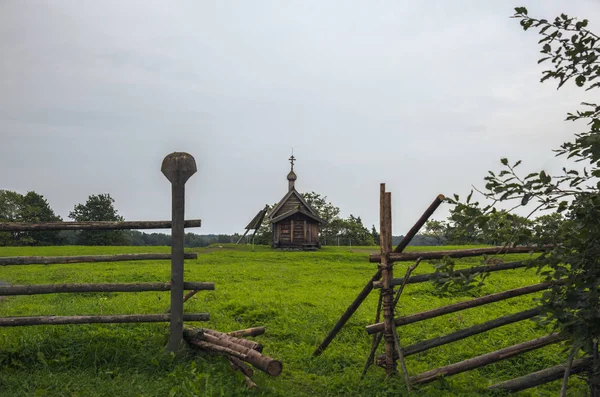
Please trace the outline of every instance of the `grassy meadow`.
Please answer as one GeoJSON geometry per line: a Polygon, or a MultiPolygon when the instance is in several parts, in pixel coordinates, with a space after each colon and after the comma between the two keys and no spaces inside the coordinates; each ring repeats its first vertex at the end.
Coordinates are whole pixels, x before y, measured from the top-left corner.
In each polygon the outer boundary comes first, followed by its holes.
{"type": "MultiPolygon", "coordinates": [[[[268,327],[266,334],[254,338],[265,345],[264,354],[282,361],[284,368],[281,376],[274,378],[257,371],[253,378],[260,390],[248,390],[241,375],[232,371],[225,358],[188,351],[177,356],[164,352],[169,324],[85,325],[0,328],[0,396],[398,396],[409,395],[400,377],[386,381],[384,369],[373,366],[362,381],[360,375],[372,341],[364,327],[374,321],[378,296],[373,292],[321,357],[312,357],[312,352],[376,270],[367,258],[373,247],[326,247],[316,252],[287,252],[258,247],[228,246],[197,249],[199,259],[186,261],[185,281],[214,281],[217,290],[200,292],[186,303],[186,312],[210,312],[211,321],[189,325],[210,327],[224,332],[260,325],[268,327]]],[[[0,316],[162,313],[169,304],[169,292],[145,292],[141,293],[86,293],[7,297],[0,301],[0,316]]],[[[134,262],[13,266],[0,267],[0,280],[14,284],[169,281],[170,265],[168,261],[134,262]]],[[[564,362],[567,356],[559,344],[418,387],[410,396],[463,396],[502,395],[485,393],[485,386],[564,362]]],[[[406,363],[411,375],[547,334],[549,330],[527,320],[408,357],[406,363]]],[[[404,347],[422,339],[438,336],[503,315],[514,313],[533,307],[533,294],[412,324],[398,329],[404,347]]],[[[490,274],[484,288],[472,294],[440,295],[431,283],[408,285],[400,301],[399,314],[409,314],[477,296],[534,283],[540,280],[535,271],[520,269],[490,274]]],[[[0,256],[105,254],[147,252],[169,252],[169,247],[0,247],[0,256]]],[[[555,396],[560,389],[560,380],[520,393],[524,396],[555,396]]],[[[576,396],[588,394],[584,383],[572,377],[568,395],[576,396]]],[[[433,265],[423,261],[414,274],[433,272],[433,265]]],[[[402,276],[409,263],[398,263],[395,268],[395,276],[402,276]]],[[[480,258],[466,258],[459,263],[468,267],[479,263],[480,258]]],[[[430,247],[409,247],[408,251],[434,249],[430,247]]],[[[511,254],[505,260],[527,257],[511,254]]]]}

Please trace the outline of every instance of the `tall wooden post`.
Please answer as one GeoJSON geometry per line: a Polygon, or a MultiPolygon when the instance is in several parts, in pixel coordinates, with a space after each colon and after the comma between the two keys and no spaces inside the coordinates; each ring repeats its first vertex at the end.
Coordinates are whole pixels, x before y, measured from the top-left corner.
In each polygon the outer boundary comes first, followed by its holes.
{"type": "Polygon", "coordinates": [[[392,251],[392,230],[391,207],[391,192],[385,192],[385,184],[380,184],[380,241],[381,257],[380,268],[382,275],[382,280],[383,286],[381,290],[384,322],[385,327],[384,332],[386,365],[386,376],[394,376],[397,372],[396,362],[394,358],[395,347],[394,328],[393,286],[390,284],[393,277],[393,262],[390,261],[389,256],[392,251]]]}
{"type": "Polygon", "coordinates": [[[171,275],[170,337],[167,349],[172,352],[178,351],[182,347],[183,337],[184,269],[184,230],[185,208],[185,183],[197,170],[195,159],[189,153],[175,152],[166,156],[162,164],[161,171],[172,184],[172,228],[171,235],[172,241],[171,248],[172,252],[171,275]]]}

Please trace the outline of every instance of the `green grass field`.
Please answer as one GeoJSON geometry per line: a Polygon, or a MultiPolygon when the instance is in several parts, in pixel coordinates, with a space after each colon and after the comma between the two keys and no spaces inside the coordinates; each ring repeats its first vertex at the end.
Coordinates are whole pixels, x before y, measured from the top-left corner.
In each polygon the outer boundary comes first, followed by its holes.
{"type": "MultiPolygon", "coordinates": [[[[374,321],[378,295],[373,292],[321,357],[312,357],[313,351],[377,268],[366,259],[373,248],[325,248],[316,252],[281,252],[262,247],[228,246],[221,248],[197,249],[198,260],[186,261],[185,281],[214,281],[217,290],[200,292],[186,304],[186,312],[210,312],[211,322],[191,324],[226,331],[262,325],[267,327],[267,334],[254,338],[265,345],[264,354],[283,361],[283,374],[275,379],[257,370],[254,378],[260,389],[248,391],[240,374],[233,372],[224,358],[189,352],[175,356],[164,352],[169,324],[89,325],[0,328],[0,396],[388,396],[408,395],[401,379],[385,380],[385,371],[374,365],[363,380],[359,379],[371,342],[364,327],[374,321]]],[[[0,316],[162,313],[169,304],[169,293],[142,293],[66,294],[8,297],[0,301],[0,316]]],[[[169,261],[148,261],[89,264],[9,266],[0,268],[0,279],[15,285],[84,282],[145,282],[170,280],[169,261]]],[[[563,362],[566,356],[561,346],[555,345],[422,386],[411,394],[417,396],[471,396],[487,395],[484,390],[489,385],[563,362]]],[[[548,330],[531,321],[524,321],[408,357],[407,366],[412,375],[546,334],[548,330]]],[[[503,315],[534,307],[533,294],[476,308],[399,328],[400,338],[405,346],[422,339],[438,336],[503,315]]],[[[169,251],[169,247],[15,247],[0,249],[0,256],[101,254],[169,251]]],[[[441,296],[430,283],[406,286],[399,310],[400,314],[408,314],[450,303],[470,299],[469,295],[441,296]]],[[[533,270],[520,270],[491,273],[480,295],[531,284],[540,280],[533,270]]],[[[559,394],[560,381],[520,393],[524,396],[551,396],[559,394]]],[[[584,382],[571,378],[569,392],[570,396],[587,395],[584,382]]],[[[433,264],[423,262],[414,274],[432,272],[433,264]]],[[[395,275],[402,276],[409,263],[399,263],[395,268],[395,275]]],[[[477,264],[480,258],[460,261],[464,266],[477,264]]],[[[429,250],[433,247],[408,247],[412,250],[429,250]]]]}

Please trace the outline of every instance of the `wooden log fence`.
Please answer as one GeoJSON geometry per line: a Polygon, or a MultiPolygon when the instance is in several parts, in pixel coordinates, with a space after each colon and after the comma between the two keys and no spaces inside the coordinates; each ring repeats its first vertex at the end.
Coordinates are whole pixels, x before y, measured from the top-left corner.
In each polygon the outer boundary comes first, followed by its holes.
{"type": "MultiPolygon", "coordinates": [[[[390,260],[394,262],[405,261],[413,261],[419,259],[426,260],[441,259],[445,257],[456,258],[472,257],[486,255],[520,254],[536,253],[541,252],[545,252],[553,248],[551,246],[520,246],[518,247],[497,247],[470,249],[458,250],[437,251],[423,252],[395,253],[390,254],[390,260]]],[[[381,255],[375,254],[370,254],[369,261],[373,263],[379,263],[381,259],[381,255]]]]}
{"type": "MultiPolygon", "coordinates": [[[[477,266],[453,271],[453,275],[458,276],[463,275],[465,276],[478,273],[488,273],[506,270],[511,270],[528,267],[529,263],[522,261],[517,262],[509,262],[500,264],[477,266]]],[[[408,278],[405,284],[412,284],[421,283],[438,279],[443,276],[438,273],[430,273],[428,274],[416,275],[408,278]]],[[[402,285],[403,279],[399,278],[394,278],[391,282],[392,286],[402,285]]],[[[382,282],[374,282],[374,288],[381,288],[382,282]]]]}
{"type": "MultiPolygon", "coordinates": [[[[171,283],[100,283],[98,284],[52,284],[0,286],[0,296],[31,295],[61,293],[87,293],[110,292],[137,292],[160,291],[170,291],[172,286],[171,283]]],[[[189,290],[215,290],[214,283],[210,282],[184,282],[184,289],[189,290]]]]}
{"type": "MultiPolygon", "coordinates": [[[[0,223],[0,232],[14,232],[37,231],[68,231],[91,230],[95,231],[104,230],[131,230],[154,229],[172,229],[172,221],[166,220],[164,221],[97,221],[75,222],[53,222],[33,223],[11,222],[4,222],[0,223]]],[[[183,223],[185,228],[194,228],[201,227],[201,219],[187,220],[183,223]]]]}
{"type": "MultiPolygon", "coordinates": [[[[84,324],[105,323],[140,323],[163,322],[170,322],[170,314],[133,314],[131,315],[108,315],[86,316],[33,316],[11,317],[0,317],[0,326],[10,327],[17,326],[50,325],[84,324]]],[[[195,314],[184,314],[185,321],[200,321],[198,322],[209,321],[210,317],[208,313],[199,313],[195,314]]]]}
{"type": "MultiPolygon", "coordinates": [[[[318,347],[314,351],[312,356],[318,356],[323,353],[339,332],[360,306],[364,301],[373,289],[373,283],[380,280],[382,272],[379,268],[374,275],[367,283],[355,299],[349,306],[331,330],[318,347]]],[[[393,252],[397,253],[403,251],[416,235],[429,218],[441,204],[445,198],[441,193],[435,199],[400,242],[393,252]]]]}
{"type": "Polygon", "coordinates": [[[531,340],[489,353],[475,357],[453,364],[441,367],[425,372],[411,378],[412,384],[421,384],[433,381],[445,376],[449,376],[477,368],[499,361],[558,342],[562,338],[557,334],[552,334],[547,336],[531,340]]]}
{"type": "MultiPolygon", "coordinates": [[[[28,256],[6,257],[0,257],[0,266],[17,265],[36,265],[41,264],[45,265],[54,264],[89,263],[110,262],[133,261],[164,260],[171,260],[172,254],[148,253],[142,254],[128,254],[106,255],[76,256],[28,256]]],[[[184,259],[197,259],[198,253],[184,253],[184,259]]]]}
{"type": "MultiPolygon", "coordinates": [[[[441,336],[419,341],[403,348],[396,328],[440,316],[546,290],[563,281],[545,282],[503,291],[396,318],[390,323],[390,313],[395,313],[399,300],[395,299],[390,303],[387,297],[398,285],[397,294],[398,299],[406,285],[427,282],[442,278],[459,277],[480,273],[489,273],[531,267],[531,261],[517,261],[495,264],[487,264],[456,270],[450,273],[437,272],[410,276],[419,261],[441,259],[445,257],[457,258],[493,255],[542,253],[552,250],[554,246],[509,246],[469,249],[422,252],[402,252],[410,241],[445,198],[439,195],[392,253],[388,250],[387,237],[390,232],[391,217],[386,211],[391,205],[384,200],[389,196],[382,183],[381,190],[380,219],[381,253],[369,255],[369,262],[379,264],[378,270],[359,294],[313,354],[318,355],[323,352],[348,320],[375,287],[381,290],[375,323],[366,327],[366,331],[374,337],[364,370],[363,377],[375,357],[375,362],[386,370],[386,375],[390,376],[395,372],[397,359],[401,362],[407,387],[410,391],[412,385],[424,384],[440,378],[471,370],[561,341],[561,336],[554,334],[523,342],[495,351],[408,377],[404,358],[444,345],[458,341],[510,324],[532,319],[542,313],[542,308],[538,307],[512,314],[506,315],[441,336]],[[394,262],[418,261],[408,269],[404,278],[391,278],[394,262]],[[375,351],[381,340],[385,340],[385,353],[375,356],[375,351]],[[384,319],[380,323],[378,314],[383,307],[384,319]]],[[[565,372],[565,366],[561,365],[492,386],[489,388],[516,391],[561,378],[565,372]]],[[[589,358],[573,361],[574,374],[589,368],[589,358]]]]}
{"type": "MultiPolygon", "coordinates": [[[[565,372],[566,366],[564,363],[550,368],[545,369],[520,377],[516,378],[490,386],[488,389],[499,389],[513,393],[514,393],[543,384],[563,378],[565,372]]],[[[573,361],[570,371],[570,375],[581,373],[589,369],[592,362],[591,358],[587,357],[573,361]]]]}
{"type": "Polygon", "coordinates": [[[141,314],[98,316],[62,316],[0,317],[0,326],[50,325],[69,324],[161,322],[170,322],[170,335],[167,349],[172,352],[179,350],[183,343],[183,321],[207,321],[209,317],[208,313],[184,314],[183,308],[184,298],[183,293],[185,289],[196,291],[207,290],[214,290],[214,283],[184,282],[184,259],[197,259],[197,253],[184,253],[184,228],[201,227],[201,219],[185,220],[185,183],[197,170],[194,158],[187,153],[175,152],[166,156],[162,163],[161,171],[171,184],[172,202],[172,220],[158,221],[78,222],[50,222],[38,223],[0,222],[0,232],[51,231],[74,230],[94,230],[160,229],[171,228],[171,254],[135,254],[41,257],[37,256],[21,257],[0,257],[0,265],[20,265],[72,263],[130,261],[139,260],[171,260],[171,280],[167,283],[95,284],[65,284],[0,286],[0,296],[17,295],[31,295],[57,293],[171,291],[170,307],[167,314],[141,314]]]}
{"type": "MultiPolygon", "coordinates": [[[[545,290],[551,288],[554,283],[550,282],[546,282],[500,292],[473,299],[468,301],[461,302],[402,317],[396,318],[394,322],[396,326],[402,326],[429,319],[443,315],[491,303],[497,302],[514,297],[525,295],[545,290]]],[[[367,333],[371,334],[384,331],[384,323],[377,323],[366,327],[367,333]]]]}

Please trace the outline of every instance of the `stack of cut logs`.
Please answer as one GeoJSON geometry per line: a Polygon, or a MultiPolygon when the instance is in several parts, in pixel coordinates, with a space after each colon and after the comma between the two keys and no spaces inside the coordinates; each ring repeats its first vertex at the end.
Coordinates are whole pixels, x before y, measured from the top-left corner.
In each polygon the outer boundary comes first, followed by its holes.
{"type": "Polygon", "coordinates": [[[265,327],[256,327],[247,329],[225,333],[214,330],[202,328],[188,328],[184,329],[184,339],[192,346],[208,352],[223,354],[227,355],[232,368],[241,372],[245,378],[247,386],[255,390],[257,386],[250,378],[254,373],[252,368],[247,364],[250,364],[258,369],[263,371],[272,376],[279,376],[282,370],[282,363],[279,361],[261,354],[263,347],[260,343],[242,338],[243,337],[260,335],[265,333],[265,327]]]}

